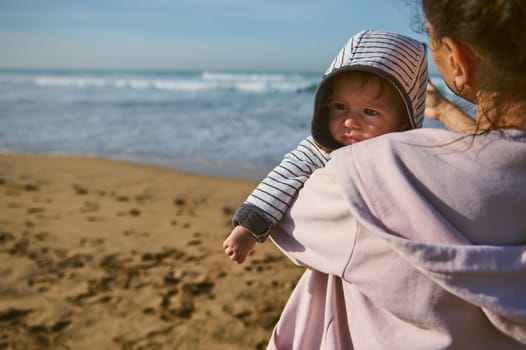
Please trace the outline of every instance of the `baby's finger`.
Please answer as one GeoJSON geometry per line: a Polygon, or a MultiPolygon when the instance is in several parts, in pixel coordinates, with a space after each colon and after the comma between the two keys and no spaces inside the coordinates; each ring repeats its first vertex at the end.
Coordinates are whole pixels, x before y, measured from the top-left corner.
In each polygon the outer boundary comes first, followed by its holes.
{"type": "Polygon", "coordinates": [[[240,257],[239,253],[235,253],[229,258],[234,262],[235,262],[239,264],[240,262],[241,257],[240,257]]]}

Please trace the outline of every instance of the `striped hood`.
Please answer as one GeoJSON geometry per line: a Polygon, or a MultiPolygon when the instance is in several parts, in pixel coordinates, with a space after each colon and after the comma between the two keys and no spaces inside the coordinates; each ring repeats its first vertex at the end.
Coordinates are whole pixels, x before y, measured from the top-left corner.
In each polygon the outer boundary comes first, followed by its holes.
{"type": "Polygon", "coordinates": [[[412,129],[421,127],[423,123],[425,105],[426,87],[428,80],[428,70],[424,44],[406,36],[394,33],[365,30],[352,36],[333,61],[325,73],[316,91],[313,116],[311,128],[313,138],[321,145],[331,150],[341,147],[330,135],[328,124],[328,114],[324,104],[325,100],[328,95],[329,82],[333,76],[344,71],[360,70],[374,73],[392,83],[401,96],[407,110],[410,123],[412,129]]]}

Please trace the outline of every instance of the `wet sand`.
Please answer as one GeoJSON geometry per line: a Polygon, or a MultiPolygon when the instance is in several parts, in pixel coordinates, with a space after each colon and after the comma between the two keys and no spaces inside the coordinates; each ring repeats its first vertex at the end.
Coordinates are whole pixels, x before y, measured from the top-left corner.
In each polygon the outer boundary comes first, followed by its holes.
{"type": "Polygon", "coordinates": [[[269,242],[258,246],[254,255],[241,265],[234,264],[223,255],[222,242],[231,229],[230,219],[238,205],[256,185],[256,181],[215,178],[149,166],[99,159],[18,155],[0,155],[0,300],[0,349],[264,349],[273,327],[294,285],[303,271],[288,260],[269,242]]]}

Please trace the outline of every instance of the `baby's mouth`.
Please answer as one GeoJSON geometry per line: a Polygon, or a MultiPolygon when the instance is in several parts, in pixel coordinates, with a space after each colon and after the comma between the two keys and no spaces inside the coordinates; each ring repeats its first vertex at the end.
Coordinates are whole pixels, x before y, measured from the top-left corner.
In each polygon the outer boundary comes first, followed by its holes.
{"type": "Polygon", "coordinates": [[[344,135],[343,134],[342,139],[344,143],[344,144],[349,145],[362,141],[350,135],[344,135]]]}

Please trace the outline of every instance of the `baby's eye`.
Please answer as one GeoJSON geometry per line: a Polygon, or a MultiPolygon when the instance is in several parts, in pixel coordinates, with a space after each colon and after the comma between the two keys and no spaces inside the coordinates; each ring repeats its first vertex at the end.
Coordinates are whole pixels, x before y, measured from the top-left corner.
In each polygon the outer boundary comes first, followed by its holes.
{"type": "Polygon", "coordinates": [[[363,112],[365,112],[363,113],[369,116],[376,116],[380,114],[376,111],[371,109],[366,108],[363,112]]]}
{"type": "Polygon", "coordinates": [[[347,111],[349,109],[347,105],[343,103],[339,102],[333,102],[330,104],[330,108],[336,111],[347,111]]]}

